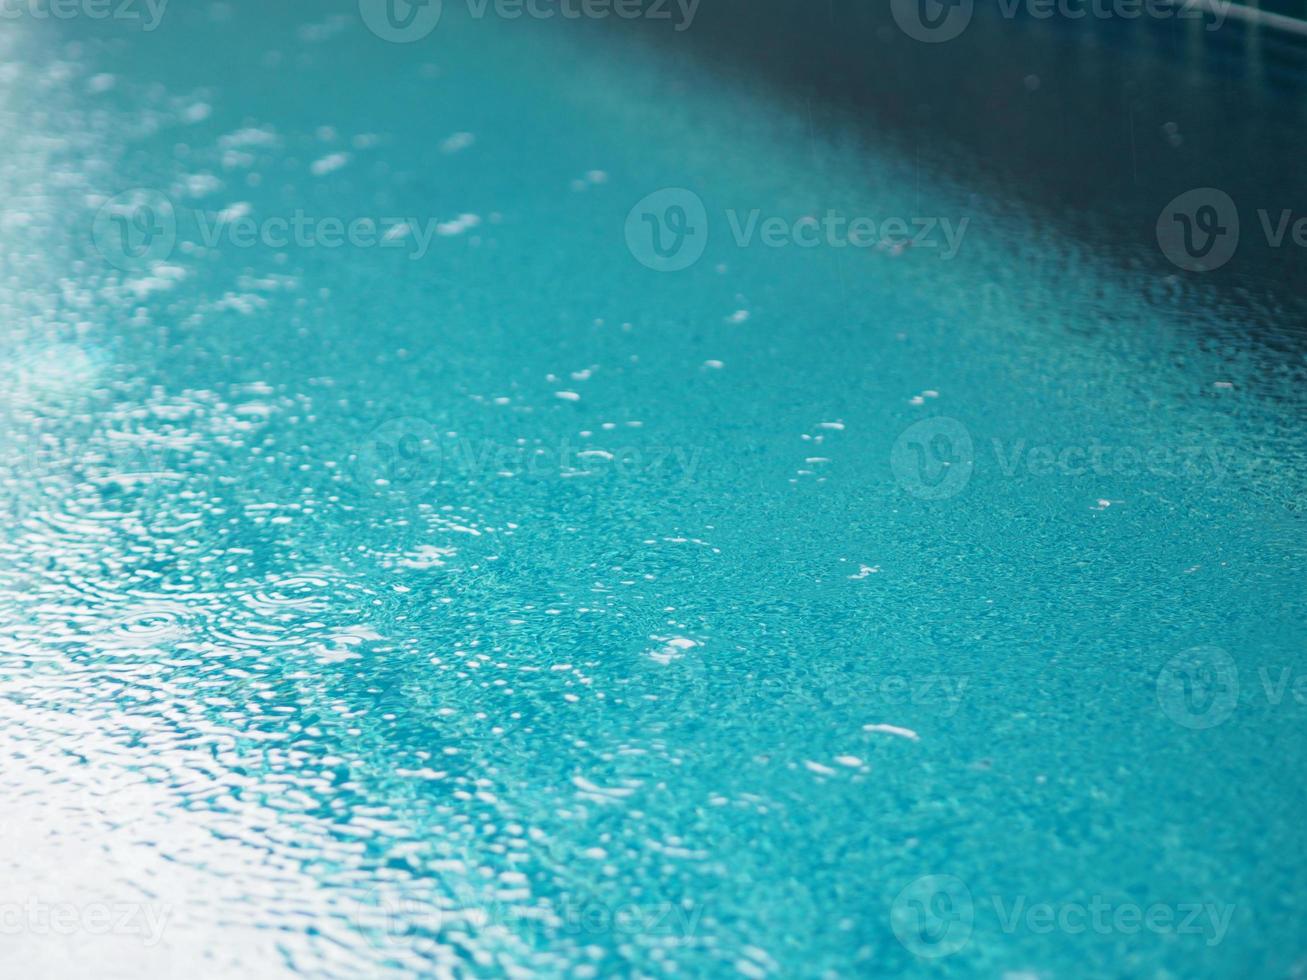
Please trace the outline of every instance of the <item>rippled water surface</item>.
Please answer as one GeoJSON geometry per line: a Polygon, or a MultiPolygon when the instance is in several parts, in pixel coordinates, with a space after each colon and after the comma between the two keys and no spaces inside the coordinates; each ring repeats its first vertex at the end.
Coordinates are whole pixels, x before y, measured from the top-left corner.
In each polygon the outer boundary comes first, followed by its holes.
{"type": "Polygon", "coordinates": [[[1304,838],[1303,363],[1296,345],[1267,338],[1289,315],[1199,290],[1191,278],[1080,246],[1062,228],[885,138],[865,140],[772,104],[746,80],[621,33],[472,18],[452,3],[429,40],[391,45],[367,32],[354,5],[179,4],[149,33],[111,22],[11,20],[0,38],[0,290],[4,527],[0,535],[0,974],[17,977],[146,976],[1297,976],[1304,968],[1304,838]],[[960,250],[737,247],[726,215],[816,216],[826,211],[969,219],[960,250]],[[693,188],[711,223],[703,258],[665,274],[636,261],[623,232],[633,204],[663,187],[693,188]],[[376,219],[373,245],[214,239],[218,220],[376,219]],[[144,194],[171,207],[176,243],[141,256],[104,246],[144,194]]]}

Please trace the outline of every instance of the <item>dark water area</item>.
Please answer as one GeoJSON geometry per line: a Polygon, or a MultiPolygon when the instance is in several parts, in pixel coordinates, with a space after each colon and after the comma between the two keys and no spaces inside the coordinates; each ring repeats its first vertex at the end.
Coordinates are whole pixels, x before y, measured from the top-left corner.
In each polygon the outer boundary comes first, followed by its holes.
{"type": "Polygon", "coordinates": [[[935,174],[944,173],[981,196],[1023,208],[1078,240],[1093,256],[1115,262],[1162,303],[1200,306],[1272,350],[1300,352],[1307,337],[1307,218],[1302,164],[1307,154],[1307,40],[1283,32],[1257,29],[1233,17],[1151,18],[1031,16],[1027,4],[1013,17],[1011,0],[978,1],[964,31],[941,44],[911,38],[896,21],[890,4],[779,0],[704,0],[689,30],[655,32],[658,44],[719,66],[723,79],[767,87],[778,101],[808,113],[815,131],[846,131],[869,143],[898,142],[935,174]],[[1158,223],[1169,202],[1197,187],[1225,193],[1238,213],[1237,250],[1221,267],[1201,272],[1177,268],[1158,245],[1158,223]]]}

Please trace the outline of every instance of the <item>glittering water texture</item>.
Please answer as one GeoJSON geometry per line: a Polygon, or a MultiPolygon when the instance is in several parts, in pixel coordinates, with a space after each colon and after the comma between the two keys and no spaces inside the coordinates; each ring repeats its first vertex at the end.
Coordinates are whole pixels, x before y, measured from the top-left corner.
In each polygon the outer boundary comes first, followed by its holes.
{"type": "Polygon", "coordinates": [[[0,39],[0,235],[5,528],[0,539],[0,972],[12,977],[271,976],[1289,976],[1304,968],[1303,702],[1302,358],[1249,338],[1250,311],[1095,253],[895,144],[821,131],[697,62],[588,27],[471,18],[448,2],[437,32],[419,44],[384,43],[345,5],[172,6],[153,32],[114,21],[13,19],[0,39]],[[917,249],[737,248],[725,216],[823,214],[966,216],[970,230],[955,260],[917,249]],[[629,252],[622,229],[634,202],[663,187],[694,188],[713,222],[703,257],[683,272],[652,272],[629,252]],[[296,216],[379,222],[374,246],[237,241],[209,235],[218,218],[296,216]],[[102,223],[143,187],[172,206],[177,242],[163,254],[105,254],[102,223]],[[1067,916],[1100,902],[1107,919],[1067,916]]]}

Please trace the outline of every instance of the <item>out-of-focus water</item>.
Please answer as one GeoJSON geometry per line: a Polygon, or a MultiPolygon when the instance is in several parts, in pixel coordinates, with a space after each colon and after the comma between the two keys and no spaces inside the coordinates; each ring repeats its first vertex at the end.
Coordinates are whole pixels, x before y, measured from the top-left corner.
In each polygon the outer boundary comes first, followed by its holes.
{"type": "Polygon", "coordinates": [[[448,2],[435,31],[412,44],[387,43],[363,24],[356,6],[169,5],[156,30],[85,18],[7,22],[0,70],[0,968],[8,976],[1296,976],[1304,968],[1303,395],[1301,354],[1266,347],[1264,298],[1198,292],[1193,274],[1160,268],[1151,219],[1109,256],[905,140],[815,124],[742,74],[624,33],[472,16],[448,2]],[[827,213],[935,222],[918,247],[764,242],[762,223],[778,218],[805,243],[827,213]]]}

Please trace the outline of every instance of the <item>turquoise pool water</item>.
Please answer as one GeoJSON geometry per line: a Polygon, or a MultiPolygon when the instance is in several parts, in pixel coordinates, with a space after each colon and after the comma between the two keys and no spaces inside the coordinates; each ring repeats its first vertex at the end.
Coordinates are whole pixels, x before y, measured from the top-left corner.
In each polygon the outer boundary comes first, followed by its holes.
{"type": "Polygon", "coordinates": [[[480,19],[447,2],[435,31],[410,45],[382,41],[348,4],[282,9],[178,3],[151,32],[111,21],[12,19],[0,39],[0,235],[5,526],[0,536],[0,966],[6,976],[528,976],[841,977],[1298,976],[1304,968],[1304,828],[1303,363],[1299,346],[1265,329],[1291,317],[1160,265],[1150,214],[1113,253],[1088,247],[1052,218],[896,137],[833,127],[679,48],[593,25],[480,19]],[[828,215],[876,221],[864,244],[828,215]]]}

